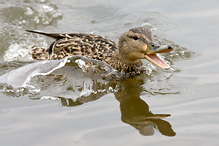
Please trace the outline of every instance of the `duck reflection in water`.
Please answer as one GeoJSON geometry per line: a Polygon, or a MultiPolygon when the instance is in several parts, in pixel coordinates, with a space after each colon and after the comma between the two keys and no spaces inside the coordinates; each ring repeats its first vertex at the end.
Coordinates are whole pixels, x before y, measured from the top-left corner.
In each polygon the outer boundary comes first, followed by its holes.
{"type": "MultiPolygon", "coordinates": [[[[139,97],[144,89],[142,85],[145,83],[142,79],[129,79],[129,80],[117,82],[115,83],[109,83],[110,85],[109,86],[117,89],[119,84],[119,90],[114,93],[116,99],[120,102],[121,118],[122,121],[136,128],[142,135],[147,136],[153,135],[155,133],[155,129],[158,130],[162,134],[166,136],[175,136],[175,132],[174,132],[170,123],[162,119],[172,115],[168,114],[153,114],[149,109],[149,107],[147,103],[139,97]]],[[[93,94],[87,97],[81,97],[74,101],[72,99],[68,99],[59,97],[59,98],[61,102],[62,106],[75,106],[101,98],[103,95],[107,94],[107,92],[103,93],[104,92],[98,92],[95,94],[93,94]]],[[[98,88],[98,85],[95,86],[98,88]]]]}
{"type": "Polygon", "coordinates": [[[129,124],[137,129],[142,135],[147,136],[153,135],[155,133],[155,129],[159,130],[161,134],[168,136],[175,136],[175,132],[173,131],[172,127],[169,122],[162,120],[162,119],[167,117],[171,115],[169,114],[153,114],[150,110],[149,112],[149,107],[147,103],[139,97],[142,90],[141,86],[138,85],[139,82],[136,83],[136,80],[130,80],[126,82],[132,82],[130,83],[125,83],[123,84],[123,88],[115,94],[116,99],[120,102],[121,118],[123,122],[129,124]]]}

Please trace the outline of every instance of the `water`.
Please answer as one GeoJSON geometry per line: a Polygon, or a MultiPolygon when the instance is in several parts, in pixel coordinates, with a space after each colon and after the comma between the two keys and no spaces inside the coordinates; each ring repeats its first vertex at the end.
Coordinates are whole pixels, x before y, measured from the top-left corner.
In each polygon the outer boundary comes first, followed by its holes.
{"type": "Polygon", "coordinates": [[[65,0],[61,2],[57,0],[53,1],[45,0],[16,0],[7,2],[0,2],[0,83],[0,125],[1,145],[82,145],[154,145],[218,145],[219,126],[218,109],[219,95],[217,91],[219,86],[218,65],[218,29],[219,15],[218,4],[217,0],[195,2],[191,1],[122,1],[114,0],[109,2],[103,1],[75,1],[65,0]],[[160,56],[172,67],[168,70],[161,70],[144,60],[144,65],[146,69],[145,73],[133,79],[121,80],[121,75],[112,68],[104,63],[78,56],[56,61],[32,61],[30,52],[32,45],[47,47],[52,40],[43,36],[27,33],[24,29],[32,29],[53,32],[74,32],[93,33],[105,36],[117,42],[120,35],[129,29],[138,26],[142,26],[150,28],[155,36],[155,40],[161,44],[168,44],[174,47],[174,52],[160,56]],[[87,66],[86,62],[94,62],[94,66],[87,66]],[[101,72],[95,72],[96,67],[100,68],[101,72]]]}

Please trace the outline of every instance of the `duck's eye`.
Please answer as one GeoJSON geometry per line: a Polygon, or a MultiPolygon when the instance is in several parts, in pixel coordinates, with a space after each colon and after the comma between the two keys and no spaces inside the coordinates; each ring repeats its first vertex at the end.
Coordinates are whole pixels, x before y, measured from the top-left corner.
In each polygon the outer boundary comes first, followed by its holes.
{"type": "Polygon", "coordinates": [[[134,40],[138,40],[139,39],[137,35],[134,35],[133,38],[134,40]]]}

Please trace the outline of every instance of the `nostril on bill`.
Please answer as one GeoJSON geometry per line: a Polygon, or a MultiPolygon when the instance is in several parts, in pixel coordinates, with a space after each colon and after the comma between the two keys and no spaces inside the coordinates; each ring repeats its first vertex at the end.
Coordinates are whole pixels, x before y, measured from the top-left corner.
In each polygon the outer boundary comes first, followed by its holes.
{"type": "Polygon", "coordinates": [[[170,46],[168,46],[168,49],[174,49],[170,46]]]}

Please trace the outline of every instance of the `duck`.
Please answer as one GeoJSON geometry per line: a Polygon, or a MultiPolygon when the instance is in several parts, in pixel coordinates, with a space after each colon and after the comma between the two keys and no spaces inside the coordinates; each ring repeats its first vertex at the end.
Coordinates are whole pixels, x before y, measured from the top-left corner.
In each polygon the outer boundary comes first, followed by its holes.
{"type": "Polygon", "coordinates": [[[102,61],[108,64],[117,70],[122,71],[126,73],[137,72],[139,73],[139,68],[141,68],[143,64],[141,59],[145,59],[157,66],[164,69],[168,69],[170,66],[157,56],[157,53],[166,53],[171,51],[174,49],[169,45],[160,45],[155,42],[152,34],[150,30],[143,27],[136,27],[129,30],[121,35],[119,39],[118,44],[111,40],[96,34],[76,33],[51,33],[34,30],[26,30],[27,32],[41,34],[55,39],[48,48],[43,48],[35,46],[32,47],[32,58],[35,60],[53,60],[62,59],[69,56],[73,56],[78,55],[87,57],[93,59],[102,61]]]}

